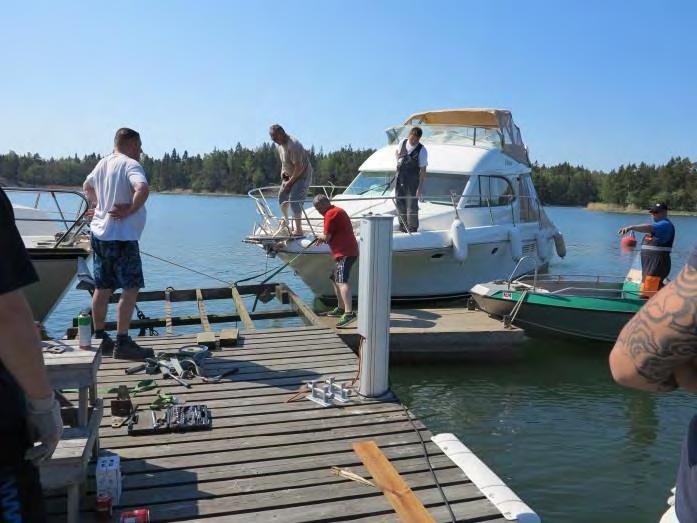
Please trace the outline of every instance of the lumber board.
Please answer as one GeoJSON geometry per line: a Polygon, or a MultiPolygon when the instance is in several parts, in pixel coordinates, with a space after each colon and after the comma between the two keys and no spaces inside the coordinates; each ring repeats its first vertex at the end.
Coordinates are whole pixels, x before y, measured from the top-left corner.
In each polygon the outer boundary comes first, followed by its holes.
{"type": "Polygon", "coordinates": [[[404,479],[379,449],[375,440],[352,443],[352,447],[370,473],[374,481],[379,487],[403,523],[430,523],[435,521],[404,479]]]}
{"type": "Polygon", "coordinates": [[[231,286],[231,295],[237,312],[240,316],[244,325],[245,329],[251,331],[255,330],[255,326],[243,300],[237,288],[231,286]]]}

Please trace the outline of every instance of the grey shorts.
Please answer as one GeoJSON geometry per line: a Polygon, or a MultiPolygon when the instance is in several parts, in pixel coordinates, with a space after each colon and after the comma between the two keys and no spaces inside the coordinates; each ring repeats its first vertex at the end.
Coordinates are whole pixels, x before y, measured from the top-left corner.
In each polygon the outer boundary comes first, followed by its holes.
{"type": "Polygon", "coordinates": [[[290,206],[294,214],[298,215],[302,213],[303,205],[312,181],[312,176],[311,173],[298,180],[291,186],[289,190],[282,190],[279,192],[278,199],[280,206],[287,202],[290,202],[290,206]]]}

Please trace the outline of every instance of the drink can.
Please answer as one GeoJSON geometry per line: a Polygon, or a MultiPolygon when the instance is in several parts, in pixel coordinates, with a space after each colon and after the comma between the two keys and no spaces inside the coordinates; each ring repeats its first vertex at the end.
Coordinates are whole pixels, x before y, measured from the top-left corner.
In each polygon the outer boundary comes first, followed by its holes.
{"type": "Polygon", "coordinates": [[[78,315],[77,320],[78,330],[79,348],[85,350],[91,349],[91,316],[83,311],[78,315]]]}
{"type": "Polygon", "coordinates": [[[97,519],[100,521],[110,521],[112,517],[113,513],[112,500],[111,496],[105,494],[101,494],[96,497],[96,509],[97,519]]]}
{"type": "Polygon", "coordinates": [[[120,523],[150,523],[149,509],[138,509],[131,511],[121,513],[120,523]]]}

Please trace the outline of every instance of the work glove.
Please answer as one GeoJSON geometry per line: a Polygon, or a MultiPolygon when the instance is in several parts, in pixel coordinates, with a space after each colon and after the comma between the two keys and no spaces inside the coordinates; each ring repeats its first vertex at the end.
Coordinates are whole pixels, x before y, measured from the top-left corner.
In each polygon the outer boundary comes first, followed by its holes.
{"type": "Polygon", "coordinates": [[[34,400],[27,399],[27,420],[30,436],[33,442],[39,442],[40,444],[27,450],[24,458],[31,461],[36,465],[47,459],[52,455],[60,440],[63,430],[63,424],[60,409],[60,405],[53,394],[50,398],[34,400]]]}

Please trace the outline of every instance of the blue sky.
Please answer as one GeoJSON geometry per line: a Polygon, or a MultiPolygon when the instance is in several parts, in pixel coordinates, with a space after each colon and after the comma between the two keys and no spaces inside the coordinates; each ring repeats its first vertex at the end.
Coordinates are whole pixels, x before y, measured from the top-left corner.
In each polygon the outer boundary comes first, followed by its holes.
{"type": "Polygon", "coordinates": [[[278,121],[305,144],[329,150],[348,144],[358,147],[378,147],[386,142],[383,130],[419,110],[468,106],[511,108],[534,160],[549,163],[567,161],[605,170],[626,162],[660,163],[675,155],[697,157],[697,2],[541,1],[332,1],[201,2],[128,0],[120,2],[19,2],[3,6],[0,39],[0,151],[37,152],[45,156],[108,152],[115,128],[129,126],[141,131],[146,152],[157,156],[173,148],[199,153],[236,144],[255,146],[268,139],[268,125],[278,121]]]}

